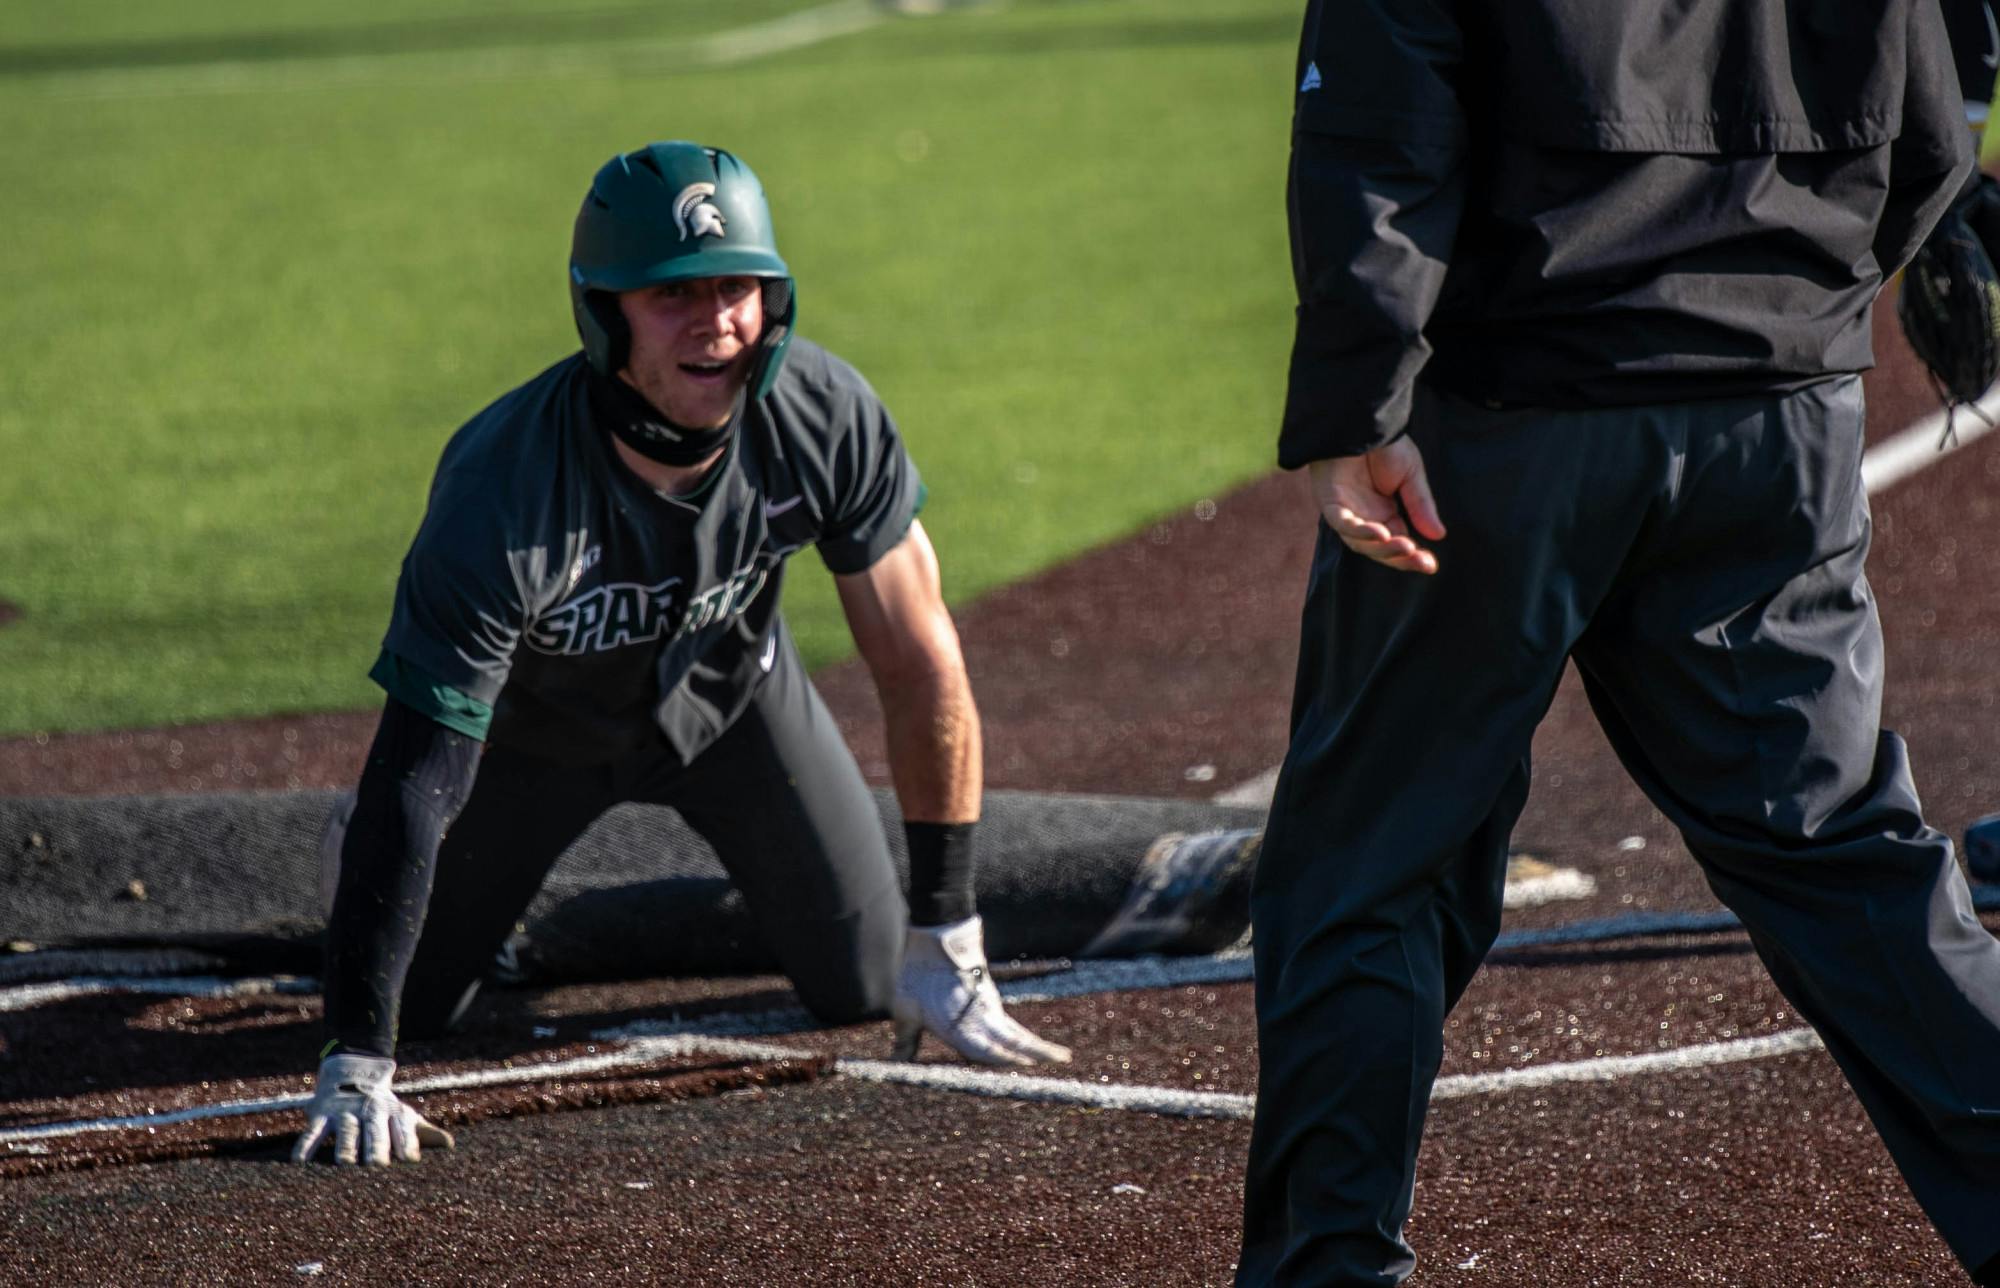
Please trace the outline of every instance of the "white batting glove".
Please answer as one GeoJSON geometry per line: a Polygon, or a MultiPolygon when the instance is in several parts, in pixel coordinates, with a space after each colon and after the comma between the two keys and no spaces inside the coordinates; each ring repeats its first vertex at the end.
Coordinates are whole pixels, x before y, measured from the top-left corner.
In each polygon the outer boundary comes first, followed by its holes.
{"type": "Polygon", "coordinates": [[[396,1067],[394,1059],[357,1054],[339,1054],[326,1057],[319,1066],[315,1093],[307,1109],[307,1124],[292,1152],[293,1162],[310,1162],[330,1133],[337,1165],[387,1166],[393,1161],[418,1162],[423,1146],[454,1148],[453,1136],[423,1118],[394,1095],[390,1087],[396,1067]]]}
{"type": "Polygon", "coordinates": [[[910,927],[894,999],[895,1041],[892,1059],[915,1060],[923,1032],[928,1031],[969,1060],[980,1064],[1025,1066],[1040,1063],[1069,1063],[1070,1049],[1040,1038],[1007,1015],[987,966],[981,919],[976,916],[935,927],[910,927]]]}

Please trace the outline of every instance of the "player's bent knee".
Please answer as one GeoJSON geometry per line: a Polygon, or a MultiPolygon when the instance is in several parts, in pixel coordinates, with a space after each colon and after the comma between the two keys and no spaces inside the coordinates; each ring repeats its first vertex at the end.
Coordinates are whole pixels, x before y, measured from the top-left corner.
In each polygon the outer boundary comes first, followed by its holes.
{"type": "Polygon", "coordinates": [[[893,882],[853,912],[831,920],[810,919],[767,930],[805,1008],[823,1024],[845,1024],[886,1017],[892,1004],[908,918],[900,890],[893,882]]]}
{"type": "Polygon", "coordinates": [[[895,989],[893,964],[886,969],[874,968],[819,973],[815,978],[794,980],[794,985],[803,1005],[821,1023],[833,1025],[857,1023],[887,1017],[895,989]]]}

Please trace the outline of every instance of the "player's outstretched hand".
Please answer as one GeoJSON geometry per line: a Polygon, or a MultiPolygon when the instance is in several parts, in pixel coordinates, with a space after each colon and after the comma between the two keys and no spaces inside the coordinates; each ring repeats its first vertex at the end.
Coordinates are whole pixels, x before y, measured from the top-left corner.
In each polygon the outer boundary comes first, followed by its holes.
{"type": "Polygon", "coordinates": [[[1007,1015],[987,966],[981,918],[975,916],[955,923],[909,929],[894,1005],[896,1038],[893,1059],[914,1060],[923,1032],[928,1031],[969,1060],[980,1064],[1024,1066],[1042,1063],[1069,1063],[1071,1050],[1038,1037],[1007,1015]]]}
{"type": "Polygon", "coordinates": [[[393,1161],[414,1162],[420,1159],[422,1147],[453,1148],[453,1136],[422,1117],[392,1094],[391,1085],[396,1066],[393,1059],[357,1054],[339,1054],[326,1057],[319,1066],[315,1093],[307,1109],[307,1125],[295,1144],[292,1156],[294,1162],[310,1162],[324,1141],[333,1141],[335,1162],[342,1165],[388,1166],[393,1161]]]}

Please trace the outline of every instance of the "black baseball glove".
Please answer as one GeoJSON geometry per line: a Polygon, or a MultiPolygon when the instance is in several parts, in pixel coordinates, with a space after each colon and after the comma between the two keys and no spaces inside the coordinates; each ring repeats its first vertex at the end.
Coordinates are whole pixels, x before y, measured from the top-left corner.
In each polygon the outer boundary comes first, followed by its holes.
{"type": "MultiPolygon", "coordinates": [[[[2000,237],[2000,182],[1981,174],[1972,189],[1950,207],[1906,268],[1897,304],[1899,320],[1913,349],[1931,373],[1948,408],[1968,404],[1984,419],[1976,404],[2000,376],[2000,281],[1990,249],[2000,237]]],[[[1946,436],[1951,438],[1952,426],[1948,418],[1946,436]]]]}

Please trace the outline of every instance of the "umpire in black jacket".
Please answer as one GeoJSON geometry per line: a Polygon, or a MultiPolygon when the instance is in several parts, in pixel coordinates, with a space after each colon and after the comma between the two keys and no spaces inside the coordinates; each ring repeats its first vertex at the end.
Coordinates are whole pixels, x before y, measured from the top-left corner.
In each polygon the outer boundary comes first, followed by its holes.
{"type": "Polygon", "coordinates": [[[1902,741],[1880,729],[1881,639],[1863,567],[1870,522],[1859,476],[1870,307],[1969,173],[1969,140],[1937,0],[1314,0],[1298,58],[1289,206],[1300,307],[1279,451],[1284,466],[1309,468],[1323,519],[1309,586],[1290,749],[1279,781],[1253,898],[1261,1070],[1238,1283],[1397,1284],[1415,1264],[1402,1234],[1443,1021],[1498,932],[1508,837],[1528,792],[1530,742],[1569,657],[1626,768],[1676,825],[1789,999],[1825,1039],[1916,1195],[1959,1259],[1990,1274],[2000,1247],[2000,945],[1979,926],[1948,840],[1923,822],[1902,741]]]}

